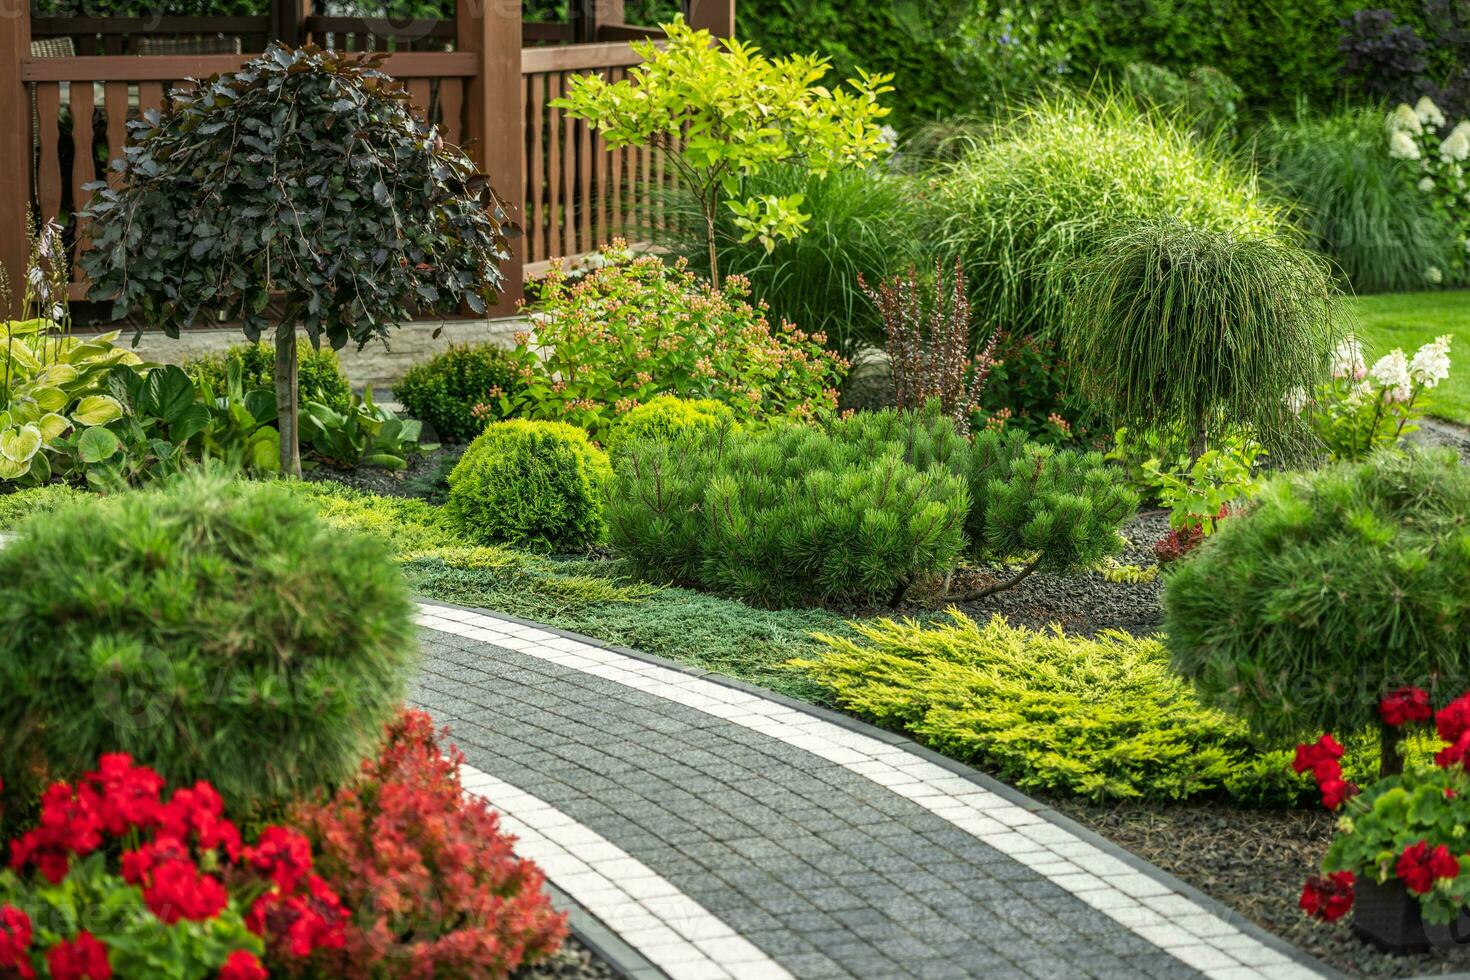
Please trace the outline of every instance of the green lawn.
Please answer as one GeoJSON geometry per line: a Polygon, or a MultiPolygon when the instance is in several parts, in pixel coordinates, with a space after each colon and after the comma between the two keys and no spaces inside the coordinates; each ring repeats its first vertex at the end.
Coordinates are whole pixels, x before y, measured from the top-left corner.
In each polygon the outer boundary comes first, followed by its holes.
{"type": "Polygon", "coordinates": [[[1411,356],[1418,347],[1444,333],[1454,334],[1455,342],[1451,349],[1452,367],[1450,377],[1433,392],[1429,407],[1430,413],[1470,425],[1470,290],[1459,290],[1365,296],[1354,299],[1359,321],[1359,333],[1369,365],[1378,355],[1400,346],[1411,356]]]}

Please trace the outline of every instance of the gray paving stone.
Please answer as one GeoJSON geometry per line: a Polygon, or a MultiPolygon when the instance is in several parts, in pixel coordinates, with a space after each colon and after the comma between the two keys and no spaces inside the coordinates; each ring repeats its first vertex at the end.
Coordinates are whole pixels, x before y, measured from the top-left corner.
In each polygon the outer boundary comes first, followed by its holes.
{"type": "Polygon", "coordinates": [[[470,764],[553,805],[641,862],[750,941],[799,980],[834,978],[1088,976],[1090,968],[1168,979],[1200,975],[1028,869],[899,794],[795,746],[671,701],[532,657],[466,639],[448,643],[435,640],[424,647],[424,671],[414,687],[414,700],[440,719],[454,719],[454,733],[470,764]]]}

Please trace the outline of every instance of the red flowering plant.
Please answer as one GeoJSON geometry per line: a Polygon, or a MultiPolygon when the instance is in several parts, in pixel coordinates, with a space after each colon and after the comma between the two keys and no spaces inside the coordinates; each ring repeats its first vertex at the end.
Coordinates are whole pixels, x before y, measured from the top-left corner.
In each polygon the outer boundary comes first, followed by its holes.
{"type": "Polygon", "coordinates": [[[8,846],[8,869],[0,873],[0,976],[104,979],[114,976],[256,980],[267,975],[261,957],[266,951],[298,959],[342,942],[347,917],[335,895],[313,872],[309,845],[298,832],[267,826],[254,846],[246,846],[213,786],[202,781],[164,797],[164,779],[124,754],[107,754],[96,769],[74,783],[56,782],[43,793],[38,822],[8,846]]]}
{"type": "Polygon", "coordinates": [[[1427,693],[1417,688],[1401,688],[1385,696],[1378,706],[1385,728],[1396,730],[1432,719],[1445,746],[1435,754],[1433,767],[1412,767],[1382,778],[1362,791],[1341,776],[1342,747],[1328,734],[1314,744],[1298,746],[1293,768],[1299,773],[1310,772],[1317,781],[1325,805],[1339,812],[1337,833],[1323,862],[1325,877],[1308,879],[1301,897],[1301,909],[1328,922],[1343,916],[1352,905],[1354,883],[1361,878],[1381,884],[1396,880],[1419,900],[1424,921],[1435,923],[1453,922],[1470,900],[1470,837],[1464,832],[1470,821],[1470,693],[1433,714],[1427,693]]]}
{"type": "Polygon", "coordinates": [[[458,776],[463,757],[456,748],[441,749],[433,722],[422,712],[408,711],[388,727],[386,744],[378,757],[364,762],[359,780],[324,800],[298,806],[291,815],[315,845],[318,871],[352,909],[352,923],[341,946],[318,949],[309,962],[320,973],[335,977],[503,977],[556,951],[566,933],[565,918],[552,910],[544,890],[544,876],[534,864],[517,858],[493,811],[480,799],[466,796],[458,776]]]}

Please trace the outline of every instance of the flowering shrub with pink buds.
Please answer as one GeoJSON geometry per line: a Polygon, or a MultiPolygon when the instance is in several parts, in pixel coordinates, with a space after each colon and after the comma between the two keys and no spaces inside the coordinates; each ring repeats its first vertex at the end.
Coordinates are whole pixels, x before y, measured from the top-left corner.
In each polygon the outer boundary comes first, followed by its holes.
{"type": "Polygon", "coordinates": [[[1310,398],[1302,391],[1291,392],[1288,405],[1303,416],[1334,460],[1360,460],[1379,447],[1394,445],[1417,428],[1416,421],[1424,414],[1422,396],[1449,376],[1452,335],[1445,334],[1424,345],[1410,357],[1399,347],[1380,357],[1371,367],[1366,365],[1359,341],[1351,337],[1339,342],[1332,359],[1331,380],[1319,386],[1310,398]]]}
{"type": "Polygon", "coordinates": [[[558,265],[542,280],[540,309],[532,314],[536,329],[518,335],[513,357],[521,390],[514,408],[521,417],[577,424],[600,438],[617,416],[661,394],[726,403],[740,421],[786,416],[813,418],[834,411],[846,361],[824,348],[825,335],[809,334],[786,322],[773,329],[762,310],[749,304],[749,284],[740,276],[728,276],[718,288],[695,278],[682,259],[671,267],[651,255],[631,259],[622,241],[603,249],[603,265],[573,283],[558,265]]]}
{"type": "Polygon", "coordinates": [[[98,768],[73,783],[55,782],[43,793],[38,823],[8,846],[8,870],[0,873],[0,977],[109,980],[112,976],[260,980],[266,976],[265,955],[285,969],[319,951],[343,946],[348,916],[334,890],[313,872],[311,846],[301,833],[282,826],[267,826],[252,847],[224,814],[224,803],[211,785],[202,781],[164,797],[164,781],[157,773],[121,753],[102,755],[98,768]]]}
{"type": "Polygon", "coordinates": [[[1436,732],[1445,745],[1435,754],[1433,768],[1411,768],[1402,774],[1387,776],[1365,790],[1344,779],[1339,762],[1344,750],[1331,735],[1323,735],[1316,743],[1299,745],[1293,767],[1299,773],[1311,773],[1318,783],[1324,805],[1340,814],[1337,834],[1323,862],[1324,876],[1308,879],[1299,902],[1302,909],[1314,917],[1333,922],[1352,908],[1354,883],[1361,878],[1383,884],[1396,879],[1419,900],[1425,921],[1444,924],[1457,918],[1470,902],[1470,843],[1464,831],[1470,820],[1470,694],[1463,695],[1433,714],[1427,691],[1405,686],[1382,697],[1378,708],[1387,736],[1397,736],[1406,726],[1421,725],[1433,718],[1436,732]]]}

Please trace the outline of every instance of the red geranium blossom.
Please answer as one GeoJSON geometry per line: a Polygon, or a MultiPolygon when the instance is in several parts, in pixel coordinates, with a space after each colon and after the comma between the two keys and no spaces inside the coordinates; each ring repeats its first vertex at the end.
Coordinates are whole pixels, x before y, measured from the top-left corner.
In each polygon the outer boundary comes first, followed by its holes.
{"type": "Polygon", "coordinates": [[[13,971],[25,980],[34,977],[34,971],[31,965],[28,951],[32,938],[32,925],[25,911],[10,905],[0,906],[0,972],[13,971]]]}
{"type": "Polygon", "coordinates": [[[219,980],[264,980],[269,976],[258,958],[252,953],[246,950],[235,950],[227,959],[219,972],[219,980]]]}
{"type": "Polygon", "coordinates": [[[1293,768],[1299,774],[1314,769],[1324,761],[1336,761],[1344,755],[1344,748],[1329,734],[1323,734],[1315,744],[1301,744],[1297,745],[1293,768]]]}
{"type": "Polygon", "coordinates": [[[110,980],[112,974],[105,945],[86,931],[81,931],[73,941],[59,943],[47,951],[46,958],[52,980],[110,980]]]}
{"type": "Polygon", "coordinates": [[[1427,841],[1421,841],[1406,848],[1397,861],[1395,867],[1396,874],[1409,890],[1418,894],[1428,893],[1433,887],[1436,879],[1454,879],[1460,873],[1460,862],[1445,845],[1440,845],[1430,852],[1427,841]]]}
{"type": "Polygon", "coordinates": [[[1338,778],[1319,781],[1319,789],[1321,793],[1323,806],[1330,810],[1336,810],[1345,802],[1354,796],[1360,791],[1358,786],[1351,782],[1338,778]]]}
{"type": "Polygon", "coordinates": [[[1470,693],[1460,697],[1439,711],[1436,716],[1436,728],[1441,739],[1447,743],[1447,747],[1436,754],[1435,760],[1438,765],[1448,768],[1453,765],[1464,763],[1470,752],[1470,693]]]}
{"type": "Polygon", "coordinates": [[[166,860],[154,866],[146,878],[143,896],[148,908],[163,922],[170,925],[182,919],[201,921],[216,917],[228,904],[228,895],[223,885],[217,878],[200,872],[191,861],[184,860],[166,860]]]}
{"type": "Polygon", "coordinates": [[[1353,906],[1355,875],[1349,871],[1338,871],[1323,877],[1312,877],[1306,881],[1299,903],[1300,907],[1312,917],[1330,922],[1341,918],[1353,906]]]}
{"type": "Polygon", "coordinates": [[[164,780],[150,768],[133,765],[132,757],[124,753],[110,753],[101,756],[98,769],[86,774],[85,778],[95,786],[100,795],[99,816],[104,829],[109,835],[120,836],[130,828],[152,826],[158,820],[161,808],[160,794],[164,786],[164,780]]]}
{"type": "Polygon", "coordinates": [[[187,841],[192,833],[201,851],[221,847],[232,862],[240,857],[241,841],[238,828],[223,816],[223,800],[209,783],[199,780],[192,788],[181,789],[175,792],[160,814],[159,824],[162,831],[187,841]]]}
{"type": "Polygon", "coordinates": [[[1385,724],[1394,727],[1400,727],[1406,724],[1428,722],[1433,715],[1428,693],[1420,688],[1406,686],[1389,693],[1379,702],[1379,712],[1385,724]]]}
{"type": "Polygon", "coordinates": [[[309,895],[284,895],[277,891],[268,892],[257,899],[246,918],[247,928],[271,940],[283,942],[290,955],[304,958],[317,949],[339,949],[345,944],[346,912],[336,894],[317,875],[308,875],[305,880],[309,895]]]}
{"type": "Polygon", "coordinates": [[[268,826],[260,835],[256,846],[245,849],[244,856],[247,863],[254,869],[276,883],[282,892],[290,892],[294,890],[298,881],[310,870],[312,862],[310,842],[299,832],[280,826],[268,826]]]}
{"type": "Polygon", "coordinates": [[[66,783],[59,782],[50,786],[42,795],[40,819],[37,826],[11,844],[11,864],[17,871],[33,863],[52,884],[58,884],[66,876],[70,854],[86,854],[100,846],[102,825],[98,810],[100,801],[96,792],[84,784],[75,790],[66,783]]]}

